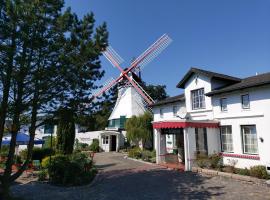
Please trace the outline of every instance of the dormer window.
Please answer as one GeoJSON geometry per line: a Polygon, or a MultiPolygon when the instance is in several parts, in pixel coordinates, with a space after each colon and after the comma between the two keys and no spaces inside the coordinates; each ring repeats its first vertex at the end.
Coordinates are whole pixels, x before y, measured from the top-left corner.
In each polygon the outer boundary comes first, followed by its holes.
{"type": "Polygon", "coordinates": [[[192,108],[192,110],[203,109],[205,108],[205,101],[204,88],[200,88],[202,89],[199,89],[191,91],[192,108]]]}
{"type": "Polygon", "coordinates": [[[249,94],[244,94],[246,95],[241,95],[242,107],[242,109],[249,109],[250,107],[250,105],[249,94]]]}
{"type": "Polygon", "coordinates": [[[220,105],[221,111],[227,111],[227,98],[221,98],[220,101],[220,105]]]}
{"type": "Polygon", "coordinates": [[[173,106],[173,116],[176,117],[177,115],[177,106],[173,106]]]}
{"type": "Polygon", "coordinates": [[[163,110],[164,109],[160,108],[160,118],[163,118],[163,110]]]}

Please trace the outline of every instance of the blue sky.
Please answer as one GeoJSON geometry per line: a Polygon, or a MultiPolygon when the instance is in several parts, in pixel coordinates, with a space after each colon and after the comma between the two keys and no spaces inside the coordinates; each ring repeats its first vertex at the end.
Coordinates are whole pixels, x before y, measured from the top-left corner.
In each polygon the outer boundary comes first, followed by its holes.
{"type": "MultiPolygon", "coordinates": [[[[147,65],[143,70],[142,74],[143,80],[150,84],[163,84],[167,86],[167,92],[171,96],[180,94],[182,91],[175,86],[190,67],[197,67],[240,77],[252,76],[256,73],[270,72],[270,0],[264,0],[160,0],[66,0],[66,6],[70,6],[73,12],[75,12],[81,17],[88,12],[94,12],[96,18],[97,24],[106,21],[108,25],[110,45],[124,58],[123,68],[127,66],[132,58],[140,55],[144,50],[164,33],[166,33],[173,39],[173,43],[156,59],[147,65]]],[[[111,64],[102,57],[102,67],[107,72],[102,81],[119,75],[119,71],[111,66],[111,64]]]]}

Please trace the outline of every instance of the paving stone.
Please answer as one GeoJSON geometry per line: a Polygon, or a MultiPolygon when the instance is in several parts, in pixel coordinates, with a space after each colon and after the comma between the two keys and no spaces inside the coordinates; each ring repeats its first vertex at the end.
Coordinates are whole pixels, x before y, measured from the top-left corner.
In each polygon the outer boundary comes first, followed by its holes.
{"type": "Polygon", "coordinates": [[[258,200],[270,199],[270,192],[269,187],[265,187],[253,184],[246,184],[237,180],[224,178],[217,176],[205,176],[197,173],[187,172],[181,172],[173,170],[167,170],[156,165],[150,165],[122,158],[123,155],[116,153],[102,153],[96,155],[95,160],[98,167],[101,171],[100,178],[91,187],[90,185],[78,187],[58,187],[40,183],[34,182],[22,185],[16,185],[12,187],[13,194],[18,194],[28,200],[98,200],[168,200],[193,199],[206,200],[208,199],[229,200],[233,199],[258,200]]]}

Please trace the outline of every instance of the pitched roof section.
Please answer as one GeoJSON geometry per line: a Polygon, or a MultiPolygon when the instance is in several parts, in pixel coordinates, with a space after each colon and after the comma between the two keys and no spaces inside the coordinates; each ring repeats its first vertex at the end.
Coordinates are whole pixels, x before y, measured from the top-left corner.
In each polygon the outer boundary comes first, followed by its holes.
{"type": "Polygon", "coordinates": [[[223,74],[213,72],[196,68],[191,68],[186,74],[183,78],[177,85],[176,87],[180,88],[184,88],[185,84],[193,73],[203,74],[204,75],[211,78],[215,78],[223,80],[228,80],[229,82],[236,83],[241,81],[241,79],[236,77],[230,76],[223,74]]]}
{"type": "Polygon", "coordinates": [[[206,94],[208,96],[212,96],[218,94],[235,91],[235,90],[239,90],[252,87],[260,86],[268,84],[270,84],[270,72],[268,73],[266,73],[242,79],[242,81],[238,83],[225,87],[214,90],[206,94]]]}
{"type": "Polygon", "coordinates": [[[185,99],[185,95],[183,94],[175,96],[172,97],[169,97],[163,100],[157,102],[151,105],[152,107],[153,105],[153,107],[167,104],[177,102],[184,101],[185,99]]]}

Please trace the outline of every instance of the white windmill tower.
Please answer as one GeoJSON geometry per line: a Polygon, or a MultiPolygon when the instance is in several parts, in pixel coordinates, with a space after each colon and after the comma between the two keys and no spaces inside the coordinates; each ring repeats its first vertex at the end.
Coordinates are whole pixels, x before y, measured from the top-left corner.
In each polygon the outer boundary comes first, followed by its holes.
{"type": "Polygon", "coordinates": [[[123,63],[123,59],[111,48],[113,47],[109,47],[102,53],[109,61],[113,66],[119,69],[121,73],[119,77],[115,79],[111,78],[105,82],[104,87],[93,95],[95,98],[99,96],[117,84],[118,84],[118,97],[116,103],[112,112],[109,118],[109,125],[103,135],[106,138],[100,142],[104,143],[108,143],[108,146],[116,146],[116,148],[109,147],[109,150],[116,149],[124,143],[124,139],[125,133],[123,130],[126,119],[132,117],[133,115],[137,116],[143,114],[147,110],[151,109],[149,106],[154,103],[154,101],[141,86],[141,79],[137,75],[144,67],[161,53],[172,41],[170,37],[166,34],[164,34],[144,52],[138,57],[134,60],[128,68],[124,69],[120,68],[120,64],[123,63]],[[116,131],[119,133],[120,137],[115,132],[116,137],[114,139],[114,132],[111,131],[116,131]],[[111,143],[116,143],[115,145],[111,143]]]}

